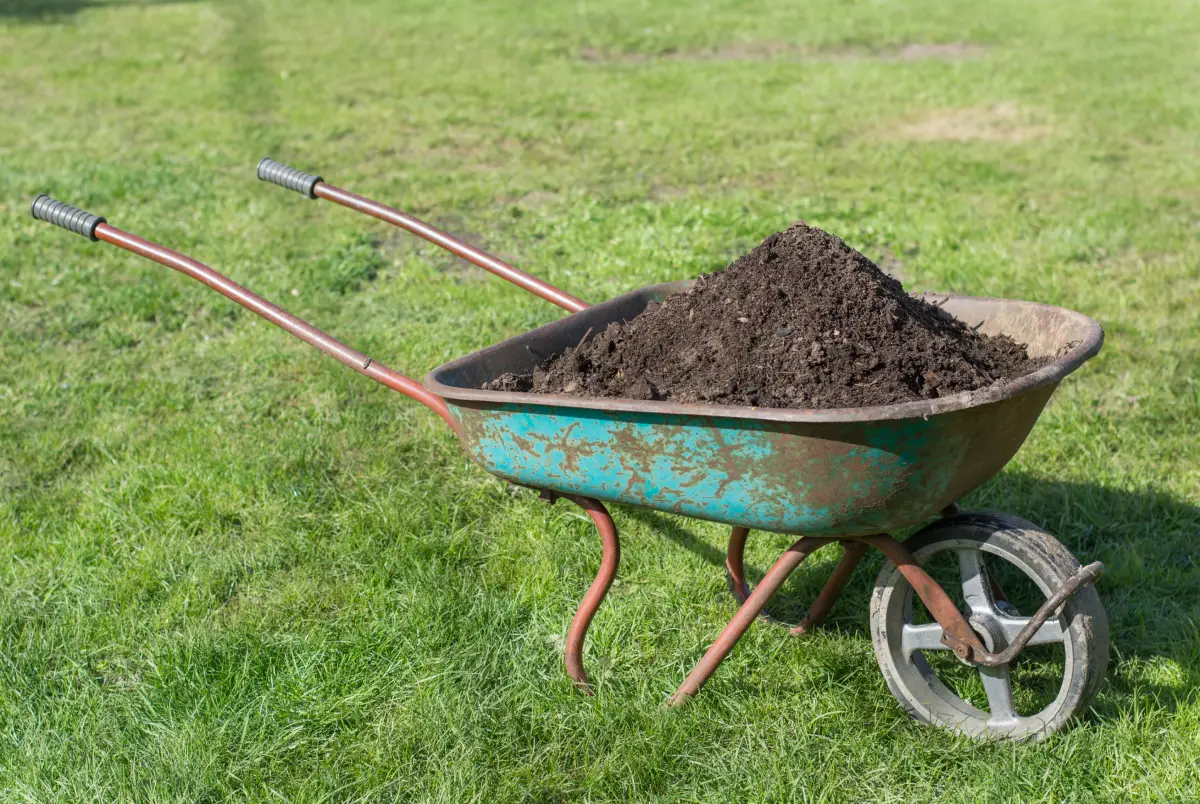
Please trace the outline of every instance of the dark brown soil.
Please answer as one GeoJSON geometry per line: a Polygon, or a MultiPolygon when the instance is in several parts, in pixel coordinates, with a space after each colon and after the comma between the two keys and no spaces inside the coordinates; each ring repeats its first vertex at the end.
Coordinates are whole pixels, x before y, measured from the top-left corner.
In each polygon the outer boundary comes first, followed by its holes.
{"type": "Polygon", "coordinates": [[[833,235],[798,221],[784,232],[774,234],[725,269],[699,279],[692,288],[651,306],[629,322],[615,323],[580,346],[548,360],[530,375],[505,375],[485,385],[488,389],[780,408],[832,408],[873,406],[934,398],[990,386],[1031,372],[1046,361],[1029,359],[1024,346],[1005,336],[983,336],[929,302],[909,296],[899,283],[833,235]]]}

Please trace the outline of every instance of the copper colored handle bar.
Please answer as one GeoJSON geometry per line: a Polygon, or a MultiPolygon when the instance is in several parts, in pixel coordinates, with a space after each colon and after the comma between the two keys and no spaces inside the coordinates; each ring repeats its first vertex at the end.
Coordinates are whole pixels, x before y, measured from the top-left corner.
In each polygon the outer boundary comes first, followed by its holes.
{"type": "Polygon", "coordinates": [[[108,225],[104,219],[41,195],[34,202],[31,210],[34,217],[68,229],[91,239],[104,241],[176,270],[199,281],[326,354],[349,366],[358,372],[431,408],[457,432],[457,424],[451,416],[444,400],[424,389],[419,383],[384,366],[229,279],[213,269],[174,251],[108,225]]]}
{"type": "Polygon", "coordinates": [[[257,172],[259,179],[284,186],[311,198],[322,198],[406,230],[572,313],[586,309],[591,305],[539,279],[408,214],[326,183],[321,177],[306,173],[265,157],[258,165],[257,172]]]}

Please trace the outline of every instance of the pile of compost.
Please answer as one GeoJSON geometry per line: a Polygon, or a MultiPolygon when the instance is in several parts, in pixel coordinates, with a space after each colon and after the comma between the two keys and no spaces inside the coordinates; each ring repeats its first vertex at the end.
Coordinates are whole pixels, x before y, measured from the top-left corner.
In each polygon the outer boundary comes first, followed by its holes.
{"type": "Polygon", "coordinates": [[[506,374],[484,385],[486,389],[584,396],[783,408],[839,408],[873,406],[936,398],[999,384],[1038,369],[1046,359],[1030,360],[1025,347],[1006,336],[985,336],[921,298],[909,296],[900,283],[834,235],[798,221],[720,271],[700,277],[690,289],[651,306],[630,321],[614,323],[579,346],[551,358],[526,375],[506,374]]]}

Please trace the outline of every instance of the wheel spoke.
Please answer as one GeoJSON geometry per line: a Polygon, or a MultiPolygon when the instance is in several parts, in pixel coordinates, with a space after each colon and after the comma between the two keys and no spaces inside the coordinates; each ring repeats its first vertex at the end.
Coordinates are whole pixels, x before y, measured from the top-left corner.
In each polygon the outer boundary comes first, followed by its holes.
{"type": "Polygon", "coordinates": [[[982,551],[970,549],[956,549],[964,599],[971,611],[975,613],[995,613],[995,607],[982,551]]]}
{"type": "MultiPolygon", "coordinates": [[[[895,561],[878,578],[871,608],[871,634],[875,652],[892,693],[914,717],[981,739],[1040,739],[1061,727],[1086,707],[1107,658],[1106,619],[1093,591],[1074,596],[1024,641],[1033,650],[1002,666],[983,666],[979,653],[956,661],[946,651],[944,630],[921,604],[912,582],[895,561]]],[[[1077,565],[1067,551],[1048,534],[1015,518],[982,514],[938,524],[910,538],[904,546],[944,590],[992,660],[1015,643],[1022,631],[1030,628],[1039,600],[1069,581],[1069,568],[1077,565]]]]}
{"type": "Polygon", "coordinates": [[[901,650],[907,659],[915,650],[948,650],[949,648],[940,641],[944,631],[939,623],[915,625],[905,623],[902,628],[901,639],[901,650]]]}
{"type": "MultiPolygon", "coordinates": [[[[1046,621],[1031,638],[1028,645],[1036,645],[1062,643],[1066,638],[1061,622],[1057,616],[1046,621]]],[[[1000,616],[995,619],[1003,629],[1005,641],[1005,645],[1009,645],[1030,621],[1030,617],[1016,617],[1000,616]]]]}
{"type": "Polygon", "coordinates": [[[995,667],[979,666],[981,679],[988,701],[990,716],[988,720],[989,725],[1003,725],[1014,721],[1018,716],[1013,703],[1011,679],[1008,664],[995,667]]]}

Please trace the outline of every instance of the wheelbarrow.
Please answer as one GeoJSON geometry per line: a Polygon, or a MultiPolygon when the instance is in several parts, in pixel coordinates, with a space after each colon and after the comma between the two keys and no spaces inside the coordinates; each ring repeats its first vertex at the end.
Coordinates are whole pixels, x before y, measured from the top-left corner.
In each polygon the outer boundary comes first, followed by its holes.
{"type": "Polygon", "coordinates": [[[837,542],[843,550],[830,577],[794,633],[803,633],[822,623],[870,546],[886,556],[870,600],[870,632],[878,664],[893,695],[913,718],[979,738],[1042,739],[1085,710],[1102,681],[1108,658],[1107,619],[1094,585],[1104,570],[1099,562],[1083,567],[1056,538],[1030,522],[1006,514],[959,511],[956,501],[995,474],[1015,455],[1060,381],[1100,350],[1104,333],[1096,321],[1070,310],[1029,302],[951,295],[938,298],[943,310],[989,334],[1008,333],[1028,344],[1030,355],[1053,358],[1039,370],[1003,385],[941,398],[886,406],[840,409],[770,409],[481,390],[484,383],[508,372],[520,373],[691,285],[688,281],[652,285],[592,306],[406,213],[331,185],[321,178],[264,158],[257,176],[315,199],[325,199],[405,229],[571,312],[570,316],[437,367],[419,383],[362,354],[187,256],[108,225],[105,219],[41,195],[32,204],[33,217],[112,244],[196,279],[358,372],[429,407],[453,429],[471,460],[498,477],[538,491],[548,503],[563,498],[585,510],[600,532],[603,553],[599,570],[571,622],[565,646],[566,672],[581,691],[592,693],[583,662],[585,635],[618,570],[621,543],[605,502],[638,506],[732,526],[725,570],[739,606],[736,614],[666,703],[677,706],[697,694],[795,569],[814,551],[837,542]],[[1034,711],[1019,711],[1010,671],[1019,653],[1033,645],[1057,645],[1064,660],[1053,700],[1034,711]],[[752,589],[746,578],[742,551],[753,529],[799,536],[752,589]],[[1035,591],[1025,614],[1010,602],[998,577],[1020,578],[1035,591]],[[948,665],[978,676],[983,695],[966,695],[942,681],[948,665]],[[927,568],[949,560],[952,597],[927,568]],[[902,543],[888,533],[926,524],[902,543]]]}

